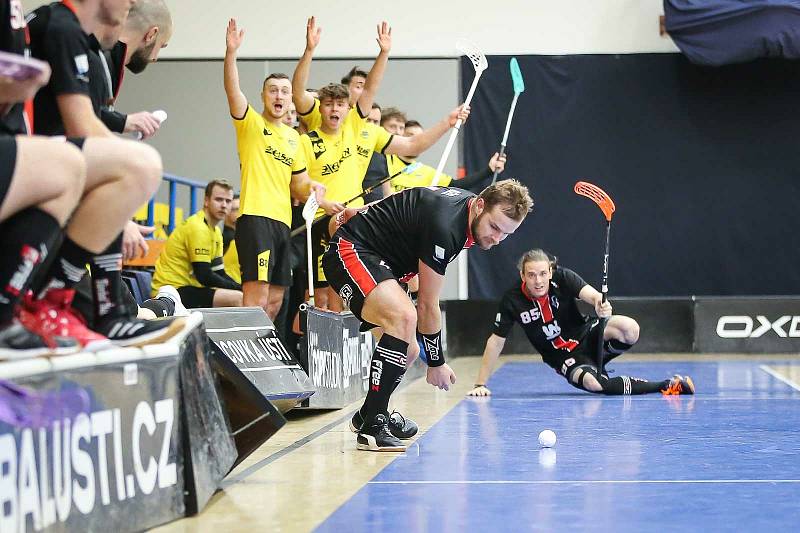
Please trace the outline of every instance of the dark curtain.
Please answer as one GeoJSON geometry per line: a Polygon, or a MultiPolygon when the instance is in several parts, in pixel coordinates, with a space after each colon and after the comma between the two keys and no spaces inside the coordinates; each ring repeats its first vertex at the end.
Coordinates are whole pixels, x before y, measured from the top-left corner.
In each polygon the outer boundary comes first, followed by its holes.
{"type": "Polygon", "coordinates": [[[664,0],[665,28],[681,51],[694,63],[715,66],[748,61],[764,57],[800,58],[800,0],[765,0],[753,1],[731,0],[664,0]]]}
{"type": "MultiPolygon", "coordinates": [[[[598,288],[601,275],[605,220],[596,204],[571,192],[576,180],[590,181],[605,189],[618,204],[611,232],[610,294],[630,296],[733,295],[800,294],[800,229],[798,203],[800,183],[800,62],[766,60],[714,69],[694,66],[679,54],[638,54],[634,55],[518,56],[527,90],[521,95],[508,143],[509,163],[503,177],[516,177],[528,185],[537,205],[517,232],[491,251],[470,250],[470,297],[495,299],[517,279],[515,264],[522,252],[533,247],[544,247],[598,288]]],[[[506,56],[492,56],[473,100],[472,115],[463,132],[464,163],[470,172],[486,164],[487,156],[498,148],[513,92],[506,56]]],[[[462,61],[462,95],[474,78],[471,64],[462,61]]]]}

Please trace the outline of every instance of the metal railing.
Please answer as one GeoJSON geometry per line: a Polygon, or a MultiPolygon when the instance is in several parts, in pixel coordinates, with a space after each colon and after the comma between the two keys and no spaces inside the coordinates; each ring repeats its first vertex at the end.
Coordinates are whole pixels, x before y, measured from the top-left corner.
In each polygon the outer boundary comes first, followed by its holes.
{"type": "MultiPolygon", "coordinates": [[[[169,190],[168,194],[169,218],[166,230],[169,235],[175,229],[175,216],[177,200],[178,185],[189,186],[189,216],[193,214],[197,211],[197,202],[195,193],[197,189],[204,190],[207,184],[200,181],[165,173],[162,178],[168,183],[169,190]]],[[[155,221],[155,197],[149,201],[147,211],[147,226],[153,226],[155,221]]]]}

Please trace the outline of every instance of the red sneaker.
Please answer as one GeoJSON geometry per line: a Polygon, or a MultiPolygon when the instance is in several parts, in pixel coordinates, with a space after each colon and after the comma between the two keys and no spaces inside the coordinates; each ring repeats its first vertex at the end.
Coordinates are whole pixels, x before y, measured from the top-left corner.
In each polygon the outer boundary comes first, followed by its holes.
{"type": "Polygon", "coordinates": [[[71,306],[75,292],[71,289],[49,289],[42,299],[37,300],[28,295],[19,307],[18,318],[23,325],[46,340],[53,338],[71,338],[77,340],[85,351],[98,351],[112,346],[111,342],[105,337],[88,329],[85,324],[74,311],[71,306]]]}

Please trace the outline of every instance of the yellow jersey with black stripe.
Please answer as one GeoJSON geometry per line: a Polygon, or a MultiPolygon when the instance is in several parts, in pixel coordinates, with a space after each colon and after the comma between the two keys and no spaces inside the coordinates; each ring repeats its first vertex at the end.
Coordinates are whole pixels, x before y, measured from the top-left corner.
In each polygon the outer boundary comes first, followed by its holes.
{"type": "Polygon", "coordinates": [[[224,271],[229,277],[241,285],[241,272],[238,253],[235,240],[232,240],[227,250],[223,256],[224,271]]]}
{"type": "MultiPolygon", "coordinates": [[[[338,132],[332,136],[319,129],[311,131],[301,136],[301,144],[304,150],[310,177],[326,186],[326,199],[338,202],[346,202],[362,192],[362,182],[373,151],[377,150],[383,152],[392,140],[392,135],[382,128],[368,123],[356,113],[349,113],[338,132]]],[[[363,197],[351,202],[350,207],[363,206],[363,197]]],[[[322,216],[324,210],[320,209],[316,216],[322,216]]]]}
{"type": "Polygon", "coordinates": [[[156,261],[155,272],[152,282],[152,294],[156,294],[162,285],[170,285],[177,288],[186,286],[199,287],[203,286],[194,275],[191,263],[205,262],[210,263],[217,258],[222,259],[223,242],[221,230],[218,226],[210,226],[206,220],[205,212],[202,210],[188,218],[171,233],[163,250],[156,261]]]}
{"type": "Polygon", "coordinates": [[[249,105],[242,119],[233,119],[237,140],[237,147],[240,161],[241,175],[240,214],[262,216],[282,222],[291,227],[291,200],[289,187],[292,175],[306,170],[305,152],[301,151],[299,133],[285,124],[273,125],[249,105]]]}
{"type": "MultiPolygon", "coordinates": [[[[394,192],[398,192],[409,188],[431,186],[435,173],[435,168],[422,164],[409,174],[401,174],[397,177],[392,179],[389,184],[394,192]]],[[[414,161],[405,161],[397,155],[392,154],[387,156],[387,167],[390,176],[402,170],[414,161]]],[[[451,176],[443,173],[439,175],[438,186],[448,187],[453,180],[451,176]]]]}

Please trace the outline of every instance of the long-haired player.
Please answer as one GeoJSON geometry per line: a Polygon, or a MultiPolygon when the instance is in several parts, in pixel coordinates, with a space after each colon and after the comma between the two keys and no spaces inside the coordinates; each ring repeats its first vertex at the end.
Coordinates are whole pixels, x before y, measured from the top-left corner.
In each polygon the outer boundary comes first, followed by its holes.
{"type": "Polygon", "coordinates": [[[612,314],[612,307],[609,301],[604,302],[601,293],[588,284],[574,271],[557,265],[555,259],[541,249],[534,249],[524,253],[518,264],[521,280],[504,294],[494,324],[493,332],[487,341],[480,370],[475,386],[468,394],[472,396],[487,396],[492,393],[485,385],[504,345],[507,336],[515,323],[519,323],[533,346],[541,354],[543,361],[575,387],[588,392],[609,395],[634,395],[660,392],[665,395],[694,394],[694,385],[691,378],[678,375],[662,381],[652,381],[626,376],[609,377],[607,373],[598,370],[595,355],[599,335],[598,320],[584,315],[578,310],[577,299],[593,305],[598,317],[609,319],[603,332],[604,363],[608,362],[629,350],[639,340],[639,324],[630,317],[612,314]]]}

